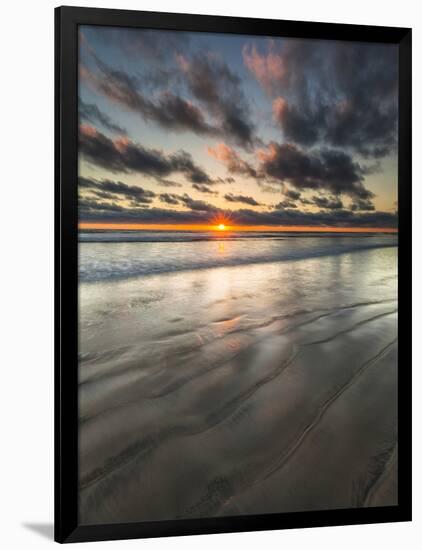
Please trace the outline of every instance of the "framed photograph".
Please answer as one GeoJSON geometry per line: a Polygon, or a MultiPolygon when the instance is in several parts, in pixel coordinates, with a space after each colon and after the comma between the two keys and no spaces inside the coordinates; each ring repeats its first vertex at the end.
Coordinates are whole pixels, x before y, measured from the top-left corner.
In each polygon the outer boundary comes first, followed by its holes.
{"type": "Polygon", "coordinates": [[[411,520],[411,29],[62,7],[56,10],[56,402],[55,539],[69,542],[411,520]]]}

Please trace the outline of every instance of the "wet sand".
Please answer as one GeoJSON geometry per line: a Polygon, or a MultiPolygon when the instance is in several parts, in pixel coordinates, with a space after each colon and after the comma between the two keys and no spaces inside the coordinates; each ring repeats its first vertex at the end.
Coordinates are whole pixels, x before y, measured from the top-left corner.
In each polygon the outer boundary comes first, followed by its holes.
{"type": "Polygon", "coordinates": [[[140,521],[390,505],[397,504],[397,249],[388,248],[294,261],[215,268],[97,283],[83,283],[80,287],[80,522],[85,524],[140,521]]]}

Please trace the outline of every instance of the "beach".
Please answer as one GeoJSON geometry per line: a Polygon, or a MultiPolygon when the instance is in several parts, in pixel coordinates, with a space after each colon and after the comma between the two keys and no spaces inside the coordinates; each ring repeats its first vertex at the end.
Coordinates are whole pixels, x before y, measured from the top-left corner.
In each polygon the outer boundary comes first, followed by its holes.
{"type": "Polygon", "coordinates": [[[87,233],[80,235],[79,334],[79,519],[82,524],[145,521],[397,505],[397,235],[209,235],[201,233],[87,233]]]}

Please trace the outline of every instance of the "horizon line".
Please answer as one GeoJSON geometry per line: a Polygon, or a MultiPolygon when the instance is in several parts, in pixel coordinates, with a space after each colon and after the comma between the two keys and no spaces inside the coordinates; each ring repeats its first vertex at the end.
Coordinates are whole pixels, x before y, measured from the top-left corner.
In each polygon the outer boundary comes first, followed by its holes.
{"type": "Polygon", "coordinates": [[[102,222],[78,222],[78,230],[94,229],[101,230],[137,230],[180,231],[199,231],[228,232],[232,231],[241,232],[256,232],[260,231],[283,232],[334,232],[369,233],[398,233],[398,228],[366,227],[352,227],[348,226],[342,227],[318,226],[282,226],[260,225],[225,225],[224,229],[219,228],[219,224],[150,224],[110,222],[106,223],[102,222]]]}

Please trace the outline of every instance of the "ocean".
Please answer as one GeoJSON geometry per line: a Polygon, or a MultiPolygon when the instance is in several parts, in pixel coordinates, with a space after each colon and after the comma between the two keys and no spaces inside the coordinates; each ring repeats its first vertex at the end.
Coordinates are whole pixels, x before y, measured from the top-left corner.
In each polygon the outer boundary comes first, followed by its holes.
{"type": "Polygon", "coordinates": [[[187,271],[206,268],[298,260],[315,257],[329,256],[377,248],[397,246],[397,234],[305,233],[299,233],[212,232],[118,231],[80,232],[79,263],[80,282],[91,282],[179,271],[187,271]]]}
{"type": "Polygon", "coordinates": [[[80,233],[79,336],[79,522],[85,524],[161,520],[375,506],[397,505],[397,235],[385,234],[358,234],[102,232],[80,233]]]}

